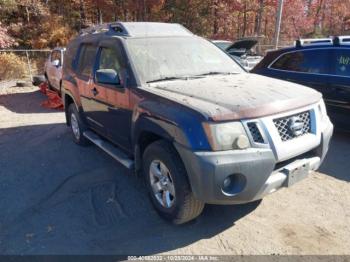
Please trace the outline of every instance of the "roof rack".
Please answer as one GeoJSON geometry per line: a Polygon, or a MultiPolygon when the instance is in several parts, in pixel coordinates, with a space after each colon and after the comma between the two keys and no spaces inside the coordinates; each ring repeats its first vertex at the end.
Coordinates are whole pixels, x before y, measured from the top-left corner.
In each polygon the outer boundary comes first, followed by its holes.
{"type": "Polygon", "coordinates": [[[114,23],[107,23],[98,25],[94,25],[80,31],[80,34],[81,36],[89,34],[108,33],[107,32],[115,34],[127,36],[128,34],[127,30],[126,29],[122,24],[123,23],[116,22],[112,22],[114,23]]]}
{"type": "Polygon", "coordinates": [[[295,41],[295,46],[299,48],[307,46],[318,45],[318,46],[322,45],[326,46],[335,45],[350,45],[350,36],[336,36],[334,37],[325,38],[305,39],[299,39],[295,41]]]}
{"type": "Polygon", "coordinates": [[[299,39],[295,41],[295,45],[296,47],[300,47],[316,45],[333,45],[333,39],[331,38],[317,38],[313,39],[299,39]]]}
{"type": "Polygon", "coordinates": [[[350,36],[338,36],[334,38],[337,40],[338,40],[338,44],[341,45],[350,45],[350,36]]]}
{"type": "Polygon", "coordinates": [[[191,32],[180,24],[168,23],[146,22],[113,22],[89,27],[80,31],[80,37],[89,34],[94,34],[103,33],[113,35],[128,37],[135,37],[166,36],[194,36],[191,32]]]}

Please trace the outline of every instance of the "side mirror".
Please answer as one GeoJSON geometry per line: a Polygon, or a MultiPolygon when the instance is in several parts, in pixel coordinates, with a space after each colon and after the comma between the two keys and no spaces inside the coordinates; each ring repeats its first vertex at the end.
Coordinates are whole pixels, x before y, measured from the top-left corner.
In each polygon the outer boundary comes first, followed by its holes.
{"type": "Polygon", "coordinates": [[[52,61],[52,65],[56,66],[57,68],[60,64],[60,61],[57,59],[56,59],[52,61]]]}
{"type": "Polygon", "coordinates": [[[121,84],[119,76],[117,72],[113,69],[101,69],[96,71],[96,81],[101,84],[104,84],[113,85],[117,86],[121,84]]]}

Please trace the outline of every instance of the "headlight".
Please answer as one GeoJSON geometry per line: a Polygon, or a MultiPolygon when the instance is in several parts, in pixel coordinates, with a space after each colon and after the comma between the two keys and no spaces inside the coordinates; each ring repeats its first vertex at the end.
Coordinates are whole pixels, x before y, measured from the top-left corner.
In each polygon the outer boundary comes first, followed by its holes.
{"type": "Polygon", "coordinates": [[[231,122],[229,123],[214,124],[208,123],[203,123],[203,126],[208,139],[211,146],[214,151],[220,151],[236,149],[245,149],[250,147],[250,143],[243,126],[240,122],[231,122]]]}

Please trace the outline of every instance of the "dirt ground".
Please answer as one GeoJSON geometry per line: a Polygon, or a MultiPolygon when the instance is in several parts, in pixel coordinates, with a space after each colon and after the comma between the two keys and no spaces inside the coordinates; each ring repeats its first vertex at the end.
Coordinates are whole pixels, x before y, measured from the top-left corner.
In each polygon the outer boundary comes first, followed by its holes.
{"type": "Polygon", "coordinates": [[[288,189],[283,189],[265,198],[259,205],[253,204],[234,206],[206,206],[203,215],[195,221],[183,226],[173,226],[160,219],[153,209],[147,197],[142,182],[110,157],[94,146],[80,147],[73,143],[69,130],[65,125],[63,112],[41,108],[40,103],[46,99],[35,87],[0,89],[0,254],[148,254],[214,255],[243,254],[350,254],[350,134],[335,133],[329,154],[320,172],[311,174],[308,178],[288,189]]]}

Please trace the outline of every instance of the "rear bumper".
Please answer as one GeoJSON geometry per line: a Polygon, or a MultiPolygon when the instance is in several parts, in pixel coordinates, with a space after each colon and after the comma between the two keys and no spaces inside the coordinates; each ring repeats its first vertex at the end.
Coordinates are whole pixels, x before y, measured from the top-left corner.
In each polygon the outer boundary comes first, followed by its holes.
{"type": "Polygon", "coordinates": [[[323,130],[321,144],[306,155],[302,155],[284,163],[280,163],[276,165],[275,157],[271,149],[264,149],[252,148],[245,150],[238,150],[219,152],[193,152],[175,143],[175,145],[185,165],[193,192],[196,198],[206,203],[215,204],[238,204],[250,202],[261,199],[266,195],[275,191],[283,187],[287,187],[304,178],[313,170],[317,170],[321,164],[328,150],[329,143],[333,132],[333,126],[330,122],[323,130]],[[224,180],[229,177],[231,178],[231,187],[224,189],[224,180]]]}

